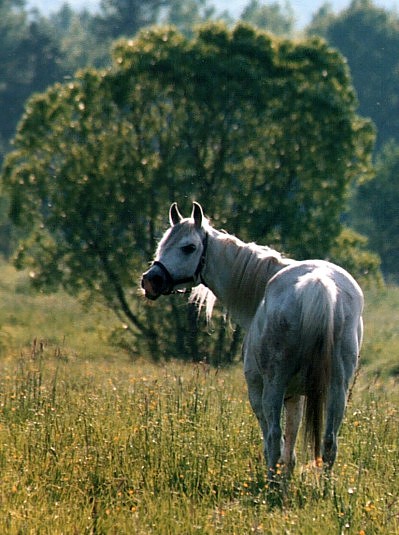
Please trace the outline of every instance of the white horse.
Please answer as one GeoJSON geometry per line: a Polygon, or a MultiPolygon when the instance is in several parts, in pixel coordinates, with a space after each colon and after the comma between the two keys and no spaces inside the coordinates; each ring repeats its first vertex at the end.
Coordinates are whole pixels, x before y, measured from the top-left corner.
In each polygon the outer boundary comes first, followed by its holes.
{"type": "Polygon", "coordinates": [[[246,330],[243,349],[245,377],[247,382],[250,402],[262,430],[269,479],[275,480],[276,472],[290,474],[295,464],[295,442],[305,406],[305,436],[312,442],[316,466],[332,467],[337,454],[337,436],[344,414],[349,384],[356,368],[363,334],[362,314],[363,304],[362,291],[351,275],[337,265],[321,260],[297,261],[285,258],[271,248],[245,243],[226,233],[215,230],[204,217],[201,206],[194,202],[191,218],[183,219],[174,202],[169,213],[171,227],[164,235],[159,244],[154,261],[142,278],[142,286],[147,297],[152,300],[180,289],[194,287],[194,299],[202,304],[207,303],[207,314],[211,315],[215,296],[220,300],[236,322],[246,330]],[[286,411],[285,435],[283,439],[280,421],[284,404],[286,411]]]}

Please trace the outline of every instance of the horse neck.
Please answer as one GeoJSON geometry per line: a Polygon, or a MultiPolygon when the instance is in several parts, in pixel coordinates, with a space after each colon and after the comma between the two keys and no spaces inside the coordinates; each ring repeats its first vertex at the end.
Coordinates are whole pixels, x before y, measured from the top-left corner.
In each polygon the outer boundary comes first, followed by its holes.
{"type": "Polygon", "coordinates": [[[246,244],[236,238],[212,229],[209,235],[207,258],[203,274],[207,285],[228,311],[236,322],[244,328],[248,328],[265,293],[266,285],[272,276],[290,262],[282,258],[270,249],[270,257],[263,248],[250,244],[246,244]]]}

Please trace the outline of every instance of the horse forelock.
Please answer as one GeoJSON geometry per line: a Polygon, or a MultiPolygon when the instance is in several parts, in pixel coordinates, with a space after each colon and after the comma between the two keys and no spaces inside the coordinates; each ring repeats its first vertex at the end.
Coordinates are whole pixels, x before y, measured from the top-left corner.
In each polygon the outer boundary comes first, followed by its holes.
{"type": "Polygon", "coordinates": [[[179,223],[169,228],[164,234],[160,240],[156,252],[156,256],[158,258],[167,245],[167,248],[172,247],[178,243],[183,241],[186,236],[188,242],[194,235],[199,233],[192,219],[187,218],[183,220],[179,223]]]}

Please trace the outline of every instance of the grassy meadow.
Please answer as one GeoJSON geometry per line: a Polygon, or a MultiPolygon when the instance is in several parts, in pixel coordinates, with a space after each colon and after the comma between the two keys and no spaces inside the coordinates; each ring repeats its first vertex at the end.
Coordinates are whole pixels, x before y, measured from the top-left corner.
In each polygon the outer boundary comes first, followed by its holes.
{"type": "Polygon", "coordinates": [[[101,309],[84,310],[66,295],[47,296],[30,294],[25,276],[2,264],[0,282],[0,353],[0,534],[144,534],[175,535],[204,534],[355,534],[362,535],[399,533],[399,288],[367,291],[366,332],[362,362],[341,432],[338,461],[330,477],[316,473],[308,463],[307,453],[299,443],[298,466],[283,504],[273,507],[266,482],[259,429],[248,403],[244,379],[240,367],[217,370],[201,365],[175,363],[156,365],[140,360],[134,362],[107,342],[107,330],[114,319],[101,309]]]}

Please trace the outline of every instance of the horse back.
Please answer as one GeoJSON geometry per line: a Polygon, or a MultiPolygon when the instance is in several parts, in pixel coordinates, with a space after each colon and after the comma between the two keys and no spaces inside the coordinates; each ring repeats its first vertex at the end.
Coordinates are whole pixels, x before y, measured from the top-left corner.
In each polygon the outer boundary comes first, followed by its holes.
{"type": "Polygon", "coordinates": [[[312,346],[323,344],[332,344],[341,337],[354,347],[353,352],[358,352],[360,343],[359,336],[359,327],[363,306],[363,296],[360,288],[352,276],[340,267],[326,261],[314,260],[293,263],[278,271],[267,284],[264,297],[259,306],[249,330],[247,344],[251,345],[260,371],[267,371],[273,363],[275,368],[278,362],[287,377],[291,377],[299,372],[306,364],[306,355],[310,353],[312,346]]]}
{"type": "Polygon", "coordinates": [[[279,271],[269,282],[266,288],[264,301],[265,313],[270,316],[283,316],[299,329],[302,321],[304,329],[312,326],[303,324],[307,317],[310,322],[317,323],[317,317],[322,316],[323,308],[331,306],[334,310],[335,330],[339,328],[341,322],[357,323],[363,311],[363,295],[359,286],[352,276],[344,269],[330,262],[318,260],[296,262],[287,266],[279,271]]]}

